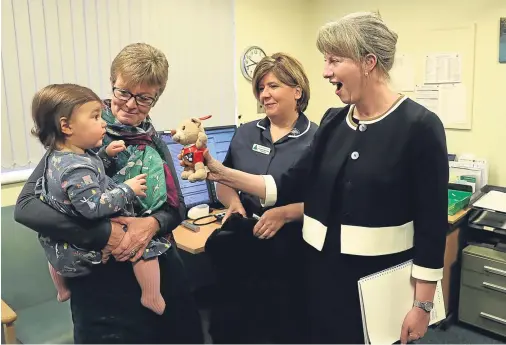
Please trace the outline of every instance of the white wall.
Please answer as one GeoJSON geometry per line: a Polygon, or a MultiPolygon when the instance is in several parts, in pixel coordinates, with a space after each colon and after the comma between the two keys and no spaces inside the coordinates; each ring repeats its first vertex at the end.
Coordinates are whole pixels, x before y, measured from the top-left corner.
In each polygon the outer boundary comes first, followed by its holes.
{"type": "Polygon", "coordinates": [[[2,0],[2,169],[32,167],[37,164],[43,153],[42,146],[29,132],[33,125],[31,117],[31,100],[36,91],[48,84],[67,82],[80,84],[91,88],[102,97],[111,98],[109,76],[110,64],[117,53],[127,44],[137,42],[146,42],[162,50],[166,55],[170,65],[168,83],[164,93],[150,114],[158,130],[174,128],[183,118],[213,114],[213,119],[206,121],[206,126],[235,124],[234,32],[233,0],[28,0],[2,0]]]}
{"type": "MultiPolygon", "coordinates": [[[[236,69],[238,98],[238,113],[242,115],[241,122],[247,122],[257,118],[262,118],[266,114],[257,114],[256,100],[253,94],[251,82],[245,79],[241,74],[239,62],[242,54],[246,48],[252,45],[260,46],[268,56],[278,52],[288,53],[297,59],[305,66],[309,66],[308,53],[311,49],[316,49],[314,43],[308,47],[308,42],[312,42],[314,34],[308,30],[308,5],[311,1],[305,0],[235,0],[236,38],[236,51],[235,59],[237,63],[236,69]]],[[[309,104],[310,108],[312,100],[309,104]]]]}
{"type": "MultiPolygon", "coordinates": [[[[472,130],[446,130],[448,149],[452,154],[472,153],[489,161],[490,166],[489,183],[506,186],[506,107],[505,103],[506,91],[506,64],[499,64],[499,17],[506,17],[506,0],[482,0],[478,1],[440,0],[409,1],[401,0],[368,0],[352,1],[314,0],[310,4],[311,19],[307,29],[315,34],[320,26],[329,21],[355,11],[372,11],[379,10],[385,21],[398,33],[400,49],[419,51],[425,44],[422,40],[412,39],[411,31],[418,30],[423,33],[427,29],[466,27],[476,23],[476,39],[474,54],[474,82],[471,88],[473,94],[472,123],[472,130]]],[[[307,43],[311,54],[308,65],[312,86],[312,105],[310,111],[312,119],[318,119],[328,107],[339,106],[340,102],[333,92],[330,84],[322,78],[322,56],[314,46],[314,42],[307,43]]],[[[444,45],[446,41],[441,41],[439,45],[444,45]]]]}
{"type": "MultiPolygon", "coordinates": [[[[321,77],[323,60],[315,45],[317,28],[327,21],[357,10],[379,10],[388,22],[394,25],[402,40],[409,40],[404,33],[415,27],[457,26],[476,22],[476,38],[473,125],[470,131],[447,130],[447,135],[449,150],[456,153],[471,152],[487,158],[491,164],[490,183],[506,185],[506,110],[504,103],[506,92],[506,64],[498,64],[499,17],[506,17],[506,0],[463,1],[453,0],[442,1],[438,0],[414,1],[394,0],[358,0],[353,2],[321,0],[235,0],[236,49],[234,61],[229,64],[223,63],[216,66],[234,66],[238,93],[238,110],[246,121],[264,116],[256,113],[256,102],[251,90],[251,84],[242,77],[238,62],[243,49],[250,45],[260,45],[269,54],[280,51],[291,54],[303,62],[311,84],[311,98],[307,113],[313,121],[318,122],[326,109],[340,104],[332,91],[332,86],[321,77]]],[[[2,187],[2,206],[13,204],[22,184],[2,187]]],[[[184,95],[170,79],[169,83],[173,97],[184,95]]],[[[204,60],[208,54],[202,53],[195,68],[201,70],[207,65],[204,60]]],[[[2,57],[13,47],[2,42],[2,57]]],[[[176,71],[174,57],[169,59],[171,66],[171,79],[176,71]]],[[[142,6],[153,6],[153,0],[142,0],[142,6]]],[[[221,87],[224,83],[212,83],[209,89],[221,87]]],[[[195,84],[200,83],[199,78],[187,81],[195,84]]],[[[5,36],[4,21],[2,17],[2,36],[5,36]]],[[[169,95],[164,95],[169,109],[173,109],[167,99],[169,95]]],[[[145,20],[138,23],[137,27],[144,27],[145,20]]],[[[47,0],[43,3],[54,4],[56,0],[47,0]]],[[[109,1],[115,6],[117,12],[118,1],[109,1]]],[[[224,41],[219,36],[212,41],[224,41]]],[[[194,93],[195,100],[203,98],[194,93]]],[[[178,36],[185,37],[181,29],[178,36]]],[[[31,0],[30,5],[39,1],[31,0]]],[[[178,20],[184,21],[183,14],[178,20]]],[[[57,25],[50,21],[49,26],[57,25]]],[[[98,4],[107,0],[98,0],[98,4]]],[[[165,16],[161,10],[159,16],[165,16]]]]}
{"type": "MultiPolygon", "coordinates": [[[[243,48],[249,45],[257,44],[265,48],[268,55],[281,50],[301,60],[310,81],[311,97],[306,114],[314,121],[318,123],[326,110],[342,104],[334,94],[332,85],[322,78],[323,58],[316,47],[316,36],[318,28],[327,22],[356,11],[379,11],[385,20],[399,35],[399,50],[421,50],[425,42],[411,38],[410,33],[417,29],[420,33],[430,29],[465,27],[476,23],[476,40],[474,62],[474,82],[471,86],[473,95],[472,122],[472,130],[446,130],[449,151],[453,153],[473,153],[477,156],[486,158],[490,164],[490,183],[506,186],[506,108],[504,100],[506,96],[506,64],[498,63],[499,41],[499,17],[506,17],[506,0],[461,1],[457,0],[418,0],[414,1],[398,0],[297,0],[259,1],[236,0],[237,44],[237,61],[243,48]]],[[[237,66],[238,82],[239,109],[246,121],[264,116],[256,113],[256,104],[251,89],[251,84],[243,79],[237,66]]],[[[446,41],[441,41],[439,45],[444,45],[446,41]]]]}

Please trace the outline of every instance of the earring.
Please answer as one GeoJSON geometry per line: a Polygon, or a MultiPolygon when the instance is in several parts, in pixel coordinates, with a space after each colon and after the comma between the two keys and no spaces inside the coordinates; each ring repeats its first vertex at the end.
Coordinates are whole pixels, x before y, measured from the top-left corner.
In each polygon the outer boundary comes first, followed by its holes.
{"type": "Polygon", "coordinates": [[[365,72],[365,76],[368,76],[369,73],[367,72],[365,72]]]}

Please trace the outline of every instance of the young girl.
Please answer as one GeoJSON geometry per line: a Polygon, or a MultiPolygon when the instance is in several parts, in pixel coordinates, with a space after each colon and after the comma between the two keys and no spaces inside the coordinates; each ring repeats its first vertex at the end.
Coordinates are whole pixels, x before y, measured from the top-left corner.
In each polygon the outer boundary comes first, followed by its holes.
{"type": "MultiPolygon", "coordinates": [[[[46,166],[44,176],[37,182],[36,193],[44,201],[59,211],[72,216],[96,219],[117,215],[134,216],[134,202],[138,201],[136,196],[146,197],[146,174],[142,174],[118,184],[106,175],[103,162],[125,150],[123,141],[113,141],[106,147],[99,150],[98,154],[90,150],[101,146],[105,133],[106,122],[101,118],[102,103],[99,97],[88,88],[72,84],[58,84],[45,87],[35,95],[32,105],[32,115],[35,125],[33,132],[50,152],[46,155],[46,166]]],[[[49,262],[50,273],[58,292],[58,301],[64,301],[70,298],[70,292],[66,287],[64,279],[89,274],[92,266],[106,260],[110,253],[103,252],[87,251],[69,244],[46,237],[38,236],[49,262]]],[[[160,292],[160,270],[157,258],[170,247],[170,242],[158,239],[150,242],[141,260],[133,264],[134,273],[142,291],[141,304],[158,314],[164,314],[165,302],[160,292]]]]}

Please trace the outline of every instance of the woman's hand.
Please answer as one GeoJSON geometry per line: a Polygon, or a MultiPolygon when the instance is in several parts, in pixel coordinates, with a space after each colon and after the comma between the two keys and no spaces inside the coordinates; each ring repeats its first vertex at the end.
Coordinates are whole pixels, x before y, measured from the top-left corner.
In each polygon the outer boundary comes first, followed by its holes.
{"type": "MultiPolygon", "coordinates": [[[[207,149],[204,152],[204,163],[208,170],[207,179],[213,181],[220,181],[224,176],[227,168],[220,162],[213,157],[211,155],[207,149]]],[[[181,153],[177,156],[180,161],[180,166],[185,166],[182,160],[182,155],[181,153]]]]}
{"type": "Polygon", "coordinates": [[[286,222],[285,214],[282,207],[278,207],[269,210],[264,213],[259,220],[255,226],[253,230],[253,234],[260,239],[269,239],[273,237],[286,222]]]}
{"type": "Polygon", "coordinates": [[[117,248],[123,240],[125,233],[123,229],[123,225],[115,222],[111,222],[111,233],[108,241],[106,245],[102,251],[102,262],[105,263],[107,262],[113,250],[117,248]]]}
{"type": "Polygon", "coordinates": [[[245,217],[247,216],[247,214],[241,202],[240,201],[236,201],[236,202],[231,203],[227,210],[225,215],[222,221],[222,223],[226,223],[224,222],[234,213],[238,213],[245,217]]]}
{"type": "Polygon", "coordinates": [[[124,261],[128,260],[135,262],[140,259],[150,241],[159,229],[159,222],[153,217],[118,217],[112,219],[112,221],[127,226],[127,231],[119,246],[112,251],[112,254],[117,261],[124,261]]]}
{"type": "Polygon", "coordinates": [[[400,338],[401,344],[407,344],[407,342],[411,342],[419,339],[423,337],[428,329],[428,325],[430,320],[430,313],[427,312],[417,307],[413,307],[408,313],[405,318],[402,326],[400,338]]]}

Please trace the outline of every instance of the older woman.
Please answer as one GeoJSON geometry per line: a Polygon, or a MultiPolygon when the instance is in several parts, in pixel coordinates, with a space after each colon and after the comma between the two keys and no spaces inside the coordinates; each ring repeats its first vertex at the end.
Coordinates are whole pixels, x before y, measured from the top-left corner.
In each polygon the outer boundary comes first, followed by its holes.
{"type": "MultiPolygon", "coordinates": [[[[300,300],[303,293],[300,271],[303,263],[302,256],[301,221],[292,217],[302,212],[302,202],[274,208],[264,208],[257,196],[246,193],[240,193],[224,184],[217,184],[217,196],[228,209],[226,218],[235,213],[246,217],[255,214],[261,218],[252,230],[251,238],[255,243],[254,236],[264,241],[257,250],[250,251],[239,243],[239,238],[232,238],[228,244],[230,248],[219,248],[220,255],[224,256],[222,266],[230,265],[239,266],[245,281],[240,282],[236,269],[230,269],[230,276],[219,289],[223,297],[212,313],[211,334],[214,341],[230,343],[258,342],[283,343],[306,342],[307,324],[304,320],[306,313],[300,300]],[[241,252],[222,254],[227,249],[236,249],[241,252]]],[[[255,174],[269,174],[279,177],[300,158],[303,151],[309,146],[318,127],[304,115],[310,98],[309,83],[302,66],[297,60],[286,54],[278,53],[262,59],[257,65],[252,80],[253,94],[264,107],[266,115],[264,119],[247,123],[238,128],[224,162],[224,166],[255,174]]]]}
{"type": "Polygon", "coordinates": [[[143,166],[150,164],[143,154],[149,152],[158,163],[150,168],[162,169],[159,175],[165,178],[165,194],[156,195],[160,201],[151,214],[136,218],[123,217],[113,222],[105,221],[80,224],[43,203],[34,196],[34,185],[45,169],[43,158],[25,185],[17,202],[15,216],[17,221],[40,233],[56,240],[62,240],[87,249],[112,251],[116,260],[110,260],[107,264],[93,266],[91,274],[68,280],[67,284],[71,292],[71,307],[74,325],[74,343],[203,343],[203,338],[198,311],[190,291],[184,268],[170,233],[180,223],[184,213],[174,168],[167,148],[157,136],[149,117],[149,112],[163,92],[168,79],[168,63],[164,54],[152,46],[140,43],[127,46],[117,55],[112,63],[110,80],[113,96],[111,100],[105,100],[102,116],[108,125],[104,145],[113,140],[124,140],[126,148],[113,159],[103,156],[108,174],[113,175],[124,168],[122,176],[136,173],[128,162],[135,158],[143,161],[143,166]],[[161,291],[167,306],[163,315],[159,316],[140,304],[141,291],[133,273],[132,266],[124,261],[139,259],[149,242],[156,235],[168,237],[173,244],[167,252],[159,257],[161,276],[161,291]],[[123,224],[127,226],[126,234],[122,228],[123,224]]]}
{"type": "Polygon", "coordinates": [[[387,27],[378,15],[371,13],[354,13],[320,28],[317,41],[318,49],[323,53],[325,62],[323,75],[335,88],[335,94],[347,105],[343,108],[331,108],[324,115],[311,147],[289,171],[281,176],[252,175],[225,167],[208,155],[209,178],[264,199],[265,205],[282,205],[304,201],[303,236],[307,244],[307,256],[312,343],[364,343],[364,338],[357,281],[363,277],[413,258],[412,276],[416,282],[414,307],[407,313],[399,333],[401,342],[413,341],[423,336],[427,330],[437,281],[442,278],[447,218],[447,197],[448,167],[446,141],[443,125],[436,115],[410,99],[391,90],[388,85],[388,73],[393,65],[397,39],[397,35],[387,27]]]}

